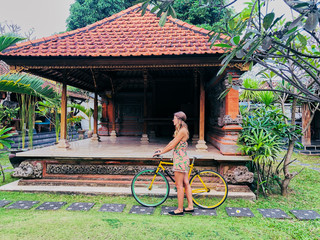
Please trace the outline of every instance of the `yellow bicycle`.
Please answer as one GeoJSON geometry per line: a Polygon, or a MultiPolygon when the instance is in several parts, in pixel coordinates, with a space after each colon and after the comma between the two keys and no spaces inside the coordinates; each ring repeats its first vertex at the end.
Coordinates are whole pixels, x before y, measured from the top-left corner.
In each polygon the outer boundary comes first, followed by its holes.
{"type": "MultiPolygon", "coordinates": [[[[137,173],[134,177],[131,184],[131,191],[133,196],[137,202],[144,206],[153,207],[160,205],[167,200],[170,193],[170,186],[168,180],[165,175],[167,175],[174,183],[175,181],[171,174],[165,169],[164,165],[173,165],[173,162],[166,162],[161,159],[157,168],[151,169],[145,169],[137,173]]],[[[217,208],[219,206],[226,200],[228,193],[228,186],[224,178],[219,173],[212,170],[207,170],[197,171],[194,167],[194,162],[196,158],[193,158],[191,163],[189,166],[188,178],[190,179],[190,185],[192,189],[192,194],[193,202],[198,206],[202,208],[209,209],[217,208]],[[192,171],[194,171],[194,175],[190,178],[192,171]]]]}

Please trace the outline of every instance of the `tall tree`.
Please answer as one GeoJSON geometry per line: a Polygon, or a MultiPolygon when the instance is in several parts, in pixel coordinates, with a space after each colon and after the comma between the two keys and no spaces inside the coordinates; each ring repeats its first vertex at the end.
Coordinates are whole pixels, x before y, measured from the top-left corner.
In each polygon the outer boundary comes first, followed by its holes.
{"type": "Polygon", "coordinates": [[[70,6],[70,14],[67,20],[67,30],[74,30],[78,28],[84,27],[88,25],[96,22],[110,16],[123,10],[128,7],[132,6],[134,4],[139,1],[135,1],[129,0],[130,1],[122,0],[76,0],[76,2],[70,6]]]}
{"type": "Polygon", "coordinates": [[[191,0],[187,1],[183,0],[176,0],[173,5],[173,9],[174,8],[176,12],[177,18],[183,21],[185,21],[191,24],[195,25],[209,29],[212,29],[212,26],[217,24],[218,23],[225,17],[229,16],[230,14],[230,10],[226,9],[221,9],[213,6],[202,8],[198,7],[200,3],[199,0],[191,0]]]}

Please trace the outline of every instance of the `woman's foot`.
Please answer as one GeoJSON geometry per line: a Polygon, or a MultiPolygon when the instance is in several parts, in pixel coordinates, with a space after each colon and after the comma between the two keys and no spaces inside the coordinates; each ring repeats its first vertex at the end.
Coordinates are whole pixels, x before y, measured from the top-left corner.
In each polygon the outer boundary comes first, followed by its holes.
{"type": "Polygon", "coordinates": [[[184,211],[186,213],[193,213],[194,211],[194,209],[192,208],[185,208],[184,211]]]}
{"type": "Polygon", "coordinates": [[[181,211],[177,209],[178,210],[168,212],[169,215],[177,216],[176,215],[180,216],[184,215],[184,211],[181,211]]]}

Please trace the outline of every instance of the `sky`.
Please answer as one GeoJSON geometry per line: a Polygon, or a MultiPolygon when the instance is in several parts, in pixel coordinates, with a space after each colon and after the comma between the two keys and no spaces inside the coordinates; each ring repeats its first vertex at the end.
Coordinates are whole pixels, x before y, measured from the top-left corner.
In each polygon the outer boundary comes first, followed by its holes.
{"type": "Polygon", "coordinates": [[[32,36],[36,38],[46,37],[66,30],[66,20],[69,15],[69,9],[71,4],[75,2],[75,0],[0,0],[0,23],[6,22],[19,25],[22,29],[21,33],[27,32],[29,29],[34,28],[35,32],[32,36]]]}
{"type": "MultiPolygon", "coordinates": [[[[56,33],[62,32],[66,30],[66,19],[68,18],[70,5],[76,1],[74,0],[0,0],[0,23],[6,22],[19,25],[22,29],[21,33],[27,32],[29,29],[33,28],[36,30],[32,36],[34,38],[40,38],[50,36],[56,33]]],[[[280,0],[273,0],[270,7],[275,9],[276,15],[280,15],[284,13],[290,14],[289,8],[280,0]]],[[[249,0],[238,0],[238,2],[234,5],[238,11],[242,10],[244,6],[243,3],[249,0]]]]}

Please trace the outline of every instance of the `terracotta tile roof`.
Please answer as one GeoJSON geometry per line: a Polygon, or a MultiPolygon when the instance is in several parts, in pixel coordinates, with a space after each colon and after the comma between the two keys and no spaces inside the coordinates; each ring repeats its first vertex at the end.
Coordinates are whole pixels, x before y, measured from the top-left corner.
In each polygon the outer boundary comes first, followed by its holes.
{"type": "Polygon", "coordinates": [[[209,38],[208,35],[209,31],[169,17],[167,22],[164,27],[159,27],[159,18],[154,14],[147,10],[144,16],[141,16],[141,3],[102,20],[83,28],[48,37],[17,44],[5,50],[3,55],[14,56],[76,56],[99,57],[135,56],[166,55],[199,54],[209,54],[224,53],[223,49],[216,47],[210,48],[209,38]]]}

